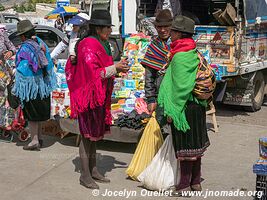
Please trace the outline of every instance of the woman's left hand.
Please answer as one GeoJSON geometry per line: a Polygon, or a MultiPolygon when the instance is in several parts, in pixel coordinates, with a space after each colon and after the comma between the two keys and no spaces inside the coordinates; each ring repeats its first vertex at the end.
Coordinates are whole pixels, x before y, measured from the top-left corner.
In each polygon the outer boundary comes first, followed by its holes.
{"type": "Polygon", "coordinates": [[[13,52],[12,51],[8,51],[4,53],[4,59],[6,60],[10,59],[13,55],[13,52]]]}
{"type": "Polygon", "coordinates": [[[128,61],[124,59],[121,60],[121,61],[115,64],[116,71],[119,73],[121,72],[125,73],[129,71],[130,67],[128,65],[128,61]]]}

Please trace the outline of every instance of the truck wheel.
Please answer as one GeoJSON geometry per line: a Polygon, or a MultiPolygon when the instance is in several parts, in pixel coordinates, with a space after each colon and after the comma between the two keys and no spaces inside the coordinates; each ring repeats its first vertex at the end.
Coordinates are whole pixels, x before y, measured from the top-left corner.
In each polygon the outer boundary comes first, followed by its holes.
{"type": "Polygon", "coordinates": [[[27,131],[23,129],[24,130],[20,130],[18,134],[18,139],[22,142],[26,142],[30,137],[27,131]]]}
{"type": "Polygon", "coordinates": [[[254,76],[253,85],[253,93],[251,94],[252,102],[252,106],[248,107],[245,107],[245,110],[252,112],[254,112],[261,109],[261,105],[263,104],[264,96],[264,92],[265,84],[264,77],[262,73],[263,72],[257,72],[255,78],[254,76]]]}

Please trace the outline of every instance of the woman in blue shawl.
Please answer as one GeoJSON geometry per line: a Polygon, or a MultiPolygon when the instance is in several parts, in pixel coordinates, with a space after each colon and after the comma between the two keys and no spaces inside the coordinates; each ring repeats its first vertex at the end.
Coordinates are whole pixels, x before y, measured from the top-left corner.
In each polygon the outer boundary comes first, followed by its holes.
{"type": "Polygon", "coordinates": [[[41,121],[47,121],[50,117],[50,94],[55,87],[56,83],[56,78],[53,69],[53,64],[48,47],[42,40],[35,35],[35,28],[29,20],[22,20],[17,25],[17,35],[19,35],[23,43],[22,44],[16,55],[16,68],[15,83],[12,91],[20,100],[24,116],[28,123],[32,141],[28,145],[23,147],[24,150],[39,150],[42,145],[41,134],[41,121]]]}

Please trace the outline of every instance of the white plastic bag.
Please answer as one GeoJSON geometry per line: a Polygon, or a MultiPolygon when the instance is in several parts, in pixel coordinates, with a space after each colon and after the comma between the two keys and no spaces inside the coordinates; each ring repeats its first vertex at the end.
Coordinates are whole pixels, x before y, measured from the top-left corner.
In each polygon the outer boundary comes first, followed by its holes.
{"type": "Polygon", "coordinates": [[[168,135],[163,144],[156,155],[155,156],[149,166],[138,176],[138,180],[142,183],[144,187],[151,190],[155,190],[159,191],[167,190],[171,187],[178,184],[178,181],[180,181],[180,174],[179,172],[180,168],[180,164],[178,160],[176,159],[172,141],[172,134],[168,135]]]}
{"type": "Polygon", "coordinates": [[[155,117],[155,112],[153,112],[152,116],[149,121],[145,128],[141,138],[136,149],[130,164],[126,171],[126,173],[130,178],[134,180],[138,180],[137,178],[147,167],[151,162],[164,142],[161,131],[160,127],[155,117]]]}

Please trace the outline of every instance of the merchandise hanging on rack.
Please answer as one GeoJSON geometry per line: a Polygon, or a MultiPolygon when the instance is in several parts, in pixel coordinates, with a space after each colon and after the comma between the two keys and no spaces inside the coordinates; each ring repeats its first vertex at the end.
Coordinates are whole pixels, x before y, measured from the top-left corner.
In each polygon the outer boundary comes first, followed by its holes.
{"type": "Polygon", "coordinates": [[[69,92],[66,80],[65,69],[66,61],[68,60],[63,59],[59,59],[57,65],[56,73],[57,79],[57,89],[52,92],[51,98],[51,117],[58,116],[65,118],[69,118],[70,114],[70,99],[69,92]]]}
{"type": "Polygon", "coordinates": [[[10,105],[8,100],[10,99],[9,96],[8,87],[10,87],[10,84],[14,78],[15,68],[15,57],[14,55],[11,59],[7,60],[2,64],[4,65],[0,65],[0,140],[7,141],[12,142],[14,137],[14,134],[16,134],[19,140],[24,142],[28,140],[29,136],[28,132],[25,130],[26,124],[21,107],[19,106],[15,109],[13,109],[10,105]]]}
{"type": "Polygon", "coordinates": [[[256,175],[256,190],[258,194],[262,194],[260,196],[256,195],[255,200],[266,200],[267,198],[267,138],[260,138],[259,141],[259,158],[255,164],[253,166],[253,171],[256,175]]]}
{"type": "Polygon", "coordinates": [[[113,99],[113,103],[111,107],[113,120],[117,120],[119,115],[126,115],[130,113],[134,110],[138,110],[138,114],[142,114],[141,109],[146,113],[148,113],[145,102],[141,100],[145,96],[144,89],[144,75],[145,71],[144,67],[140,63],[142,59],[143,59],[150,41],[150,37],[149,37],[141,33],[139,34],[134,34],[129,37],[125,38],[124,48],[122,58],[128,59],[130,68],[129,72],[125,73],[121,73],[115,80],[114,89],[112,97],[113,99]]]}
{"type": "MultiPolygon", "coordinates": [[[[144,90],[144,75],[145,69],[140,63],[142,59],[143,59],[150,41],[150,37],[148,37],[143,34],[135,34],[125,39],[124,48],[122,58],[128,59],[129,63],[130,69],[128,73],[120,73],[115,79],[114,84],[114,88],[112,96],[112,101],[111,110],[114,125],[125,124],[124,127],[129,127],[133,126],[133,125],[122,123],[114,123],[118,118],[122,119],[122,115],[126,119],[134,110],[138,116],[137,118],[140,118],[140,124],[139,122],[135,124],[134,127],[141,127],[148,122],[143,118],[149,118],[146,102],[143,99],[145,95],[144,90]]],[[[70,109],[70,100],[68,87],[66,81],[65,70],[66,60],[60,59],[59,58],[56,71],[57,79],[57,89],[52,92],[51,99],[51,117],[58,116],[62,118],[69,118],[71,110],[70,109]]]]}

